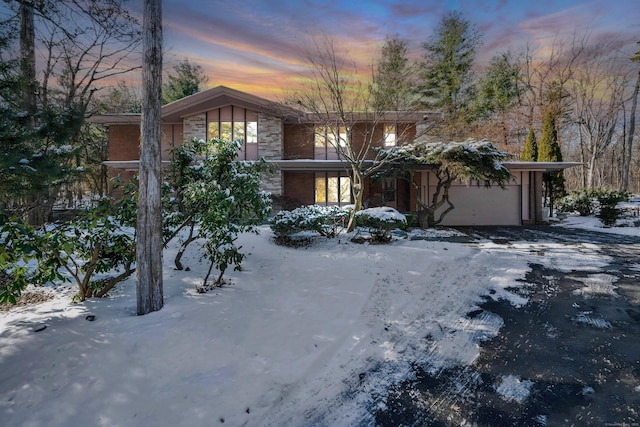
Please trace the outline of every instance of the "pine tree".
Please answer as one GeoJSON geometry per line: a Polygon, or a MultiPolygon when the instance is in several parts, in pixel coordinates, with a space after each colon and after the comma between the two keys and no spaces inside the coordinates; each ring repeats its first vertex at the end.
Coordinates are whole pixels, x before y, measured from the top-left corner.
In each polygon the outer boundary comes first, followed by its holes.
{"type": "Polygon", "coordinates": [[[520,160],[524,162],[534,162],[538,160],[538,147],[535,135],[533,128],[530,128],[523,150],[520,156],[520,160]]]}
{"type": "MultiPolygon", "coordinates": [[[[545,118],[541,140],[538,149],[537,161],[541,162],[563,162],[562,155],[558,140],[555,117],[552,110],[549,110],[545,118]]],[[[543,178],[545,186],[545,198],[548,202],[549,210],[549,216],[553,216],[554,199],[564,196],[565,191],[563,170],[544,173],[543,178]]]]}
{"type": "Polygon", "coordinates": [[[544,121],[542,135],[538,150],[537,161],[542,162],[562,162],[562,157],[560,147],[558,143],[558,138],[555,118],[551,109],[547,114],[544,121]]]}
{"type": "Polygon", "coordinates": [[[374,96],[375,108],[381,111],[399,111],[409,109],[412,103],[410,95],[412,86],[411,81],[411,70],[409,62],[407,42],[397,37],[387,37],[381,51],[380,57],[376,66],[376,72],[374,76],[374,84],[372,90],[374,96]]]}
{"type": "Polygon", "coordinates": [[[448,118],[455,118],[467,101],[467,95],[472,84],[472,70],[476,52],[481,43],[482,35],[472,23],[464,18],[459,12],[451,12],[440,21],[440,23],[431,39],[423,44],[424,54],[424,60],[421,66],[422,82],[419,88],[425,106],[441,108],[448,118]]]}
{"type": "Polygon", "coordinates": [[[208,77],[203,74],[201,65],[192,63],[186,59],[174,66],[175,74],[171,73],[167,74],[167,80],[162,87],[163,105],[196,93],[200,91],[202,84],[208,82],[208,77]]]}

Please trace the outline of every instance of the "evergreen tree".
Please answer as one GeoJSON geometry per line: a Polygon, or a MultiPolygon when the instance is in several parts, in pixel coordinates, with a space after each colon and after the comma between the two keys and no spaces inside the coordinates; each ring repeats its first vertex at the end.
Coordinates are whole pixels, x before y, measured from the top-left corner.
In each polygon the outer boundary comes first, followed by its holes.
{"type": "Polygon", "coordinates": [[[536,139],[535,134],[532,127],[530,129],[523,150],[520,156],[520,161],[529,162],[533,162],[537,161],[538,157],[538,148],[536,139]]]}
{"type": "Polygon", "coordinates": [[[471,88],[472,68],[476,51],[481,42],[481,35],[471,23],[463,18],[459,12],[450,12],[440,23],[432,39],[422,45],[425,52],[422,67],[422,84],[420,90],[425,106],[442,108],[448,118],[455,118],[466,101],[466,93],[471,88]]]}
{"type": "Polygon", "coordinates": [[[503,112],[509,109],[522,93],[519,83],[521,76],[518,62],[513,57],[511,52],[507,51],[492,57],[488,68],[485,74],[479,79],[476,96],[473,100],[473,104],[472,109],[476,116],[481,117],[488,117],[493,114],[503,112]]]}
{"type": "Polygon", "coordinates": [[[413,186],[416,202],[419,207],[419,225],[424,228],[436,226],[441,223],[445,216],[455,208],[453,202],[449,197],[449,190],[453,182],[458,179],[467,180],[477,180],[487,186],[496,185],[503,188],[513,177],[507,168],[500,162],[509,155],[500,151],[490,142],[485,140],[479,141],[469,140],[463,143],[455,142],[415,143],[393,148],[385,153],[386,158],[390,167],[380,173],[379,176],[391,176],[407,180],[413,186]],[[416,172],[425,170],[426,166],[435,176],[435,190],[431,195],[431,201],[424,199],[419,180],[414,179],[416,172]]]}
{"type": "Polygon", "coordinates": [[[382,111],[395,111],[408,110],[412,103],[410,98],[411,84],[411,70],[407,53],[407,41],[394,37],[387,37],[381,51],[381,55],[377,64],[372,91],[374,95],[375,109],[382,111]]]}
{"type": "Polygon", "coordinates": [[[558,137],[555,117],[552,111],[550,109],[545,118],[541,139],[538,149],[537,161],[542,162],[562,162],[562,155],[558,141],[558,137]]]}
{"type": "MultiPolygon", "coordinates": [[[[543,126],[543,131],[539,147],[537,160],[540,162],[563,162],[562,155],[558,140],[555,116],[551,108],[547,113],[543,126]]],[[[544,173],[543,178],[545,186],[545,199],[547,200],[549,208],[549,215],[553,217],[554,199],[561,197],[565,194],[564,179],[563,170],[544,173]]]]}
{"type": "Polygon", "coordinates": [[[167,76],[167,82],[163,84],[162,90],[163,104],[166,104],[196,93],[200,90],[200,85],[207,82],[208,77],[203,74],[201,65],[191,63],[187,58],[173,67],[175,74],[169,73],[167,76]]]}

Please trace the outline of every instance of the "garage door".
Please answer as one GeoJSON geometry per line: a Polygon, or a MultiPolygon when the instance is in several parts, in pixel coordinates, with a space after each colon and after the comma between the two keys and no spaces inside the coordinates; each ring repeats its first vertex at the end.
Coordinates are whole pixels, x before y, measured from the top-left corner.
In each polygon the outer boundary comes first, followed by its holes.
{"type": "MultiPolygon", "coordinates": [[[[445,216],[442,225],[521,225],[521,210],[520,185],[514,185],[506,186],[504,190],[499,187],[492,187],[486,188],[482,186],[470,185],[453,185],[449,191],[450,200],[456,207],[445,216]]],[[[435,187],[429,187],[429,193],[433,194],[435,187]]]]}

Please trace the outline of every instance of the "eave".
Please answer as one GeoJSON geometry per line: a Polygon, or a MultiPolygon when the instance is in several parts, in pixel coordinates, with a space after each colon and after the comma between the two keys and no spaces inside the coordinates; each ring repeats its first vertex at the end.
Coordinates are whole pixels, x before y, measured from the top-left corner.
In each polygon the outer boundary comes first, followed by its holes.
{"type": "MultiPolygon", "coordinates": [[[[323,160],[301,159],[293,160],[267,160],[267,163],[273,164],[283,171],[341,171],[346,169],[350,166],[348,162],[340,160],[323,160]]],[[[549,172],[566,169],[582,165],[582,163],[576,162],[505,162],[501,163],[511,172],[520,171],[549,172]]],[[[101,162],[105,165],[117,169],[131,171],[137,171],[139,168],[139,160],[129,160],[127,161],[107,161],[101,162]]],[[[363,161],[363,166],[368,167],[372,166],[374,162],[370,160],[363,161]]],[[[162,161],[163,167],[168,167],[170,161],[162,161]]],[[[425,164],[424,170],[433,169],[425,164]]]]}

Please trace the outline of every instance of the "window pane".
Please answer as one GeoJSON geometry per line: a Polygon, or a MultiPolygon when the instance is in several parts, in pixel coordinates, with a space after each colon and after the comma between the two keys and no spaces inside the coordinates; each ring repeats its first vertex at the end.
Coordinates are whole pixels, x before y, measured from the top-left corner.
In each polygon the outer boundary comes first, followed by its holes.
{"type": "Polygon", "coordinates": [[[233,139],[235,140],[240,139],[243,143],[244,141],[245,135],[245,131],[244,122],[234,122],[233,127],[233,139]]]}
{"type": "Polygon", "coordinates": [[[319,204],[323,204],[326,203],[326,178],[324,177],[316,177],[315,182],[315,202],[319,204]]]}
{"type": "Polygon", "coordinates": [[[327,128],[327,143],[331,145],[330,146],[336,147],[336,132],[334,128],[327,128]]]}
{"type": "Polygon", "coordinates": [[[325,129],[324,127],[315,127],[314,130],[314,138],[315,146],[318,147],[325,147],[326,142],[325,129]]]}
{"type": "Polygon", "coordinates": [[[257,135],[257,122],[247,122],[246,133],[246,142],[249,143],[256,143],[258,142],[257,135]]]}
{"type": "Polygon", "coordinates": [[[397,136],[396,129],[395,125],[387,125],[386,127],[385,125],[384,144],[386,146],[395,146],[396,144],[397,136]]]}
{"type": "Polygon", "coordinates": [[[347,143],[347,131],[345,127],[340,127],[339,130],[339,140],[340,146],[345,147],[347,143]]]}
{"type": "Polygon", "coordinates": [[[339,177],[329,177],[327,180],[327,189],[328,189],[327,193],[328,203],[339,203],[339,177]]]}
{"type": "Polygon", "coordinates": [[[348,177],[340,177],[340,202],[343,203],[347,203],[347,204],[351,202],[351,189],[350,178],[348,177]]]}
{"type": "Polygon", "coordinates": [[[230,122],[221,122],[220,125],[220,138],[227,140],[232,140],[232,123],[230,122]]]}
{"type": "Polygon", "coordinates": [[[219,138],[219,124],[216,120],[216,122],[210,122],[208,128],[208,136],[207,134],[208,139],[215,139],[219,138]]]}

